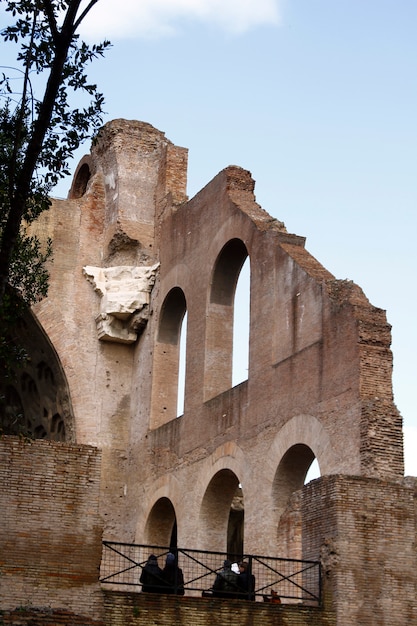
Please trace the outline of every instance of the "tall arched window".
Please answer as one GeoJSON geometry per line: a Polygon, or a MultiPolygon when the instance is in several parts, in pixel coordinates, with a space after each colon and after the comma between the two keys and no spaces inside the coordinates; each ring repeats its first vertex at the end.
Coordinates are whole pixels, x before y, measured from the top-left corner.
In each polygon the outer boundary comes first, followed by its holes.
{"type": "Polygon", "coordinates": [[[177,416],[180,354],[180,346],[181,330],[186,312],[186,300],[183,292],[179,287],[175,287],[167,295],[162,306],[160,320],[154,354],[151,415],[151,427],[156,428],[173,419],[177,416]]]}
{"type": "MultiPolygon", "coordinates": [[[[213,272],[208,304],[206,335],[204,398],[207,400],[231,388],[233,383],[232,377],[234,330],[235,292],[240,273],[248,254],[245,244],[240,239],[232,239],[222,249],[217,259],[213,272]]],[[[247,348],[248,342],[248,332],[245,341],[247,348]]]]}

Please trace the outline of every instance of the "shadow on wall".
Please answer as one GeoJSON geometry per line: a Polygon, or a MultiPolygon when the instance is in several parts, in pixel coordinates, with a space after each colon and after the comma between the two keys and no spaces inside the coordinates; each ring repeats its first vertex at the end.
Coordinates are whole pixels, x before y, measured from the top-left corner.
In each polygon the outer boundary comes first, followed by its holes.
{"type": "Polygon", "coordinates": [[[57,354],[49,339],[31,310],[27,310],[17,322],[14,331],[17,336],[8,338],[9,343],[26,354],[26,358],[20,358],[19,362],[10,375],[0,374],[0,433],[11,435],[21,435],[35,439],[45,439],[64,442],[75,442],[75,425],[67,380],[57,354]]]}

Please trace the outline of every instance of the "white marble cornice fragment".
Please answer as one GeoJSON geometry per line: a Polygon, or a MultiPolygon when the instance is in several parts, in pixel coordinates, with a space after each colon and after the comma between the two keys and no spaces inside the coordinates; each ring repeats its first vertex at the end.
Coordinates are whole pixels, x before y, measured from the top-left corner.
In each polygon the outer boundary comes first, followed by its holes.
{"type": "Polygon", "coordinates": [[[90,266],[83,267],[83,272],[89,282],[93,285],[95,290],[101,297],[99,314],[96,318],[97,327],[99,338],[104,341],[112,341],[124,343],[133,343],[137,338],[137,332],[130,328],[131,317],[140,311],[142,319],[147,319],[146,310],[150,301],[150,294],[154,285],[159,263],[152,266],[118,266],[105,268],[90,266]]]}

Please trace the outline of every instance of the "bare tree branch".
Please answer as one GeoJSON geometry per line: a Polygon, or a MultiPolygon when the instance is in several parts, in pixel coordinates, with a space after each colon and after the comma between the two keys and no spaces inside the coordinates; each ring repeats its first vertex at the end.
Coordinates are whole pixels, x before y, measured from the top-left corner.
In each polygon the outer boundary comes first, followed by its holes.
{"type": "Polygon", "coordinates": [[[76,31],[81,23],[92,8],[99,0],[91,0],[87,6],[76,21],[74,27],[74,31],[76,31]]]}

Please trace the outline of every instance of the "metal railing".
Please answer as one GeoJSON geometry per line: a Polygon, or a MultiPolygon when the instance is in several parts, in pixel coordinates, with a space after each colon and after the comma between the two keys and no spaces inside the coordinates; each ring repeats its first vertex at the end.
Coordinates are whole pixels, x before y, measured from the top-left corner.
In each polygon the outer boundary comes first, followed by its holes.
{"type": "Polygon", "coordinates": [[[244,554],[235,559],[221,552],[213,552],[180,548],[173,549],[159,546],[130,544],[115,542],[103,541],[103,554],[100,573],[100,583],[108,585],[114,590],[120,590],[121,586],[135,587],[139,591],[141,587],[140,577],[151,553],[156,556],[159,566],[163,569],[167,554],[174,551],[178,567],[182,569],[183,583],[176,577],[168,592],[165,581],[161,578],[154,586],[156,592],[183,594],[193,596],[213,596],[212,588],[216,577],[223,568],[223,563],[226,558],[236,562],[232,569],[237,569],[237,562],[244,561],[248,563],[249,575],[254,576],[254,588],[244,594],[237,586],[236,593],[232,592],[226,595],[232,598],[240,598],[270,602],[300,604],[311,606],[321,606],[321,570],[319,561],[311,561],[244,554]]]}

